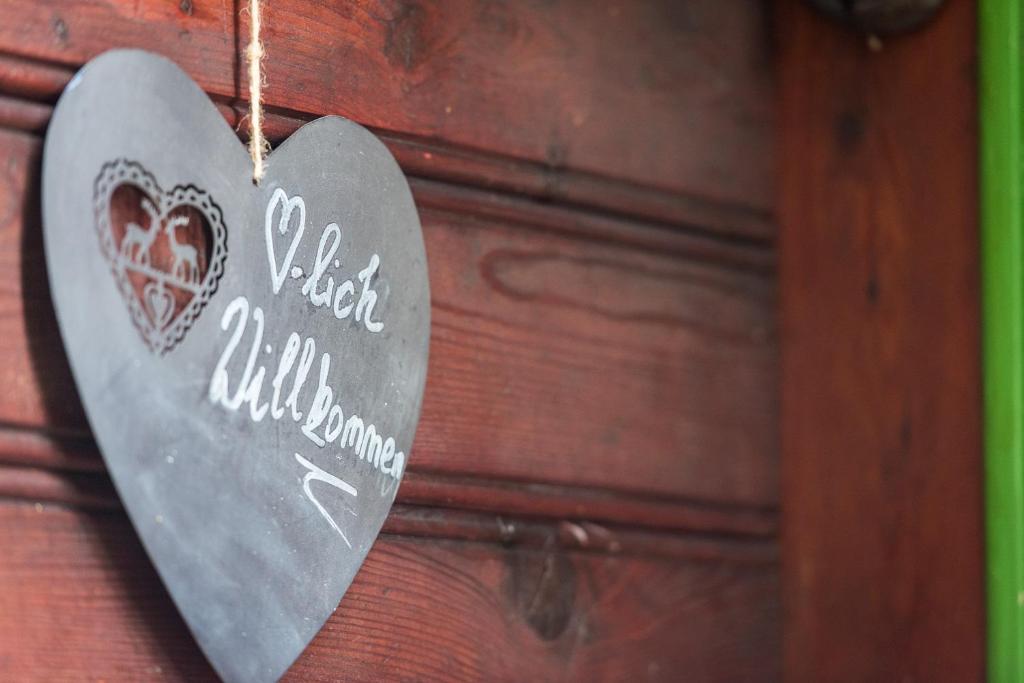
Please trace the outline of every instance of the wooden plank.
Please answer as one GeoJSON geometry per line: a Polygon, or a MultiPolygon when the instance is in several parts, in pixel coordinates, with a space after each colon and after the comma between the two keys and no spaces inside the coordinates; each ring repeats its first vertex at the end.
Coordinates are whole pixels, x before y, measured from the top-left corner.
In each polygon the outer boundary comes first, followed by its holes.
{"type": "Polygon", "coordinates": [[[803,2],[788,0],[779,4],[782,180],[781,189],[782,409],[786,674],[792,681],[979,681],[984,679],[978,267],[976,172],[974,3],[954,0],[921,32],[884,42],[882,51],[870,51],[863,38],[824,21],[803,2]]]}
{"type": "MultiPolygon", "coordinates": [[[[726,560],[732,562],[763,564],[778,562],[777,537],[773,534],[756,534],[735,528],[721,530],[684,528],[673,531],[654,529],[642,518],[631,524],[604,524],[591,520],[554,517],[549,511],[515,510],[513,506],[501,511],[469,512],[461,509],[397,502],[383,525],[383,532],[397,535],[467,541],[481,541],[526,547],[547,548],[555,545],[564,549],[651,557],[726,560]]],[[[60,472],[0,464],[0,500],[69,506],[86,512],[123,510],[112,483],[106,475],[80,472],[60,472]]],[[[519,497],[520,503],[529,503],[531,496],[527,493],[519,497]]]]}
{"type": "MultiPolygon", "coordinates": [[[[521,167],[512,168],[506,163],[496,164],[492,158],[472,156],[447,148],[384,135],[383,140],[407,172],[446,180],[443,184],[417,177],[409,178],[414,192],[422,206],[478,215],[624,244],[662,253],[673,253],[766,273],[774,273],[773,252],[758,240],[722,241],[717,233],[761,234],[761,219],[735,206],[694,203],[679,207],[681,220],[698,222],[668,230],[661,224],[641,222],[591,210],[602,207],[643,216],[648,208],[655,219],[668,220],[674,212],[658,203],[664,196],[659,191],[620,183],[593,183],[580,197],[572,193],[549,193],[546,184],[540,188],[535,174],[521,167]],[[582,207],[572,203],[581,201],[590,206],[582,207]],[[555,204],[550,199],[563,200],[555,204]]],[[[43,135],[53,109],[46,103],[0,95],[0,128],[43,135]]],[[[283,139],[305,121],[268,113],[266,117],[268,134],[283,139]]],[[[239,107],[220,103],[218,108],[232,126],[237,126],[241,116],[239,107]]],[[[4,87],[2,67],[12,59],[0,55],[0,93],[4,87]]],[[[580,182],[573,182],[570,187],[581,187],[580,182]]]]}
{"type": "MultiPolygon", "coordinates": [[[[437,4],[376,0],[343,4],[293,0],[271,3],[264,10],[267,85],[263,96],[270,107],[309,115],[342,114],[376,128],[542,164],[549,169],[571,169],[764,211],[771,208],[772,121],[770,64],[763,5],[745,0],[627,3],[597,9],[587,2],[493,4],[467,0],[437,4]]],[[[88,0],[7,0],[4,13],[15,20],[0,23],[0,51],[73,67],[112,47],[140,47],[173,57],[209,92],[229,99],[243,94],[241,53],[249,30],[234,1],[142,4],[126,0],[98,3],[88,0]]]]}
{"type": "MultiPolygon", "coordinates": [[[[285,680],[323,681],[343,679],[354,681],[405,680],[432,681],[509,680],[620,680],[640,674],[651,680],[778,680],[779,670],[777,575],[773,565],[700,559],[666,561],[653,558],[615,556],[491,544],[420,540],[386,533],[378,540],[341,605],[285,680]]],[[[10,680],[215,680],[166,594],[126,520],[115,514],[81,515],[59,507],[0,503],[0,547],[6,548],[0,564],[0,670],[10,680]]]]}
{"type": "MultiPolygon", "coordinates": [[[[551,519],[584,524],[607,523],[639,528],[774,538],[777,534],[777,512],[773,508],[706,503],[550,484],[524,484],[472,476],[447,476],[414,472],[406,472],[397,499],[398,503],[539,519],[551,519]]],[[[67,504],[117,510],[119,503],[100,456],[91,441],[78,438],[60,440],[47,433],[5,428],[0,437],[0,497],[67,504]]]]}
{"type": "Polygon", "coordinates": [[[0,128],[8,128],[42,134],[48,124],[52,110],[49,106],[35,102],[22,100],[0,94],[0,128]]]}
{"type": "MultiPolygon", "coordinates": [[[[477,475],[761,506],[776,502],[773,291],[769,275],[586,239],[549,230],[529,231],[509,220],[425,208],[422,212],[433,296],[432,346],[425,401],[411,471],[477,475]]],[[[11,389],[0,396],[0,421],[9,424],[82,433],[86,426],[59,340],[45,279],[38,214],[38,140],[25,134],[0,131],[0,338],[0,384],[11,389]]],[[[436,182],[420,189],[443,197],[445,186],[436,182]]]]}
{"type": "MultiPolygon", "coordinates": [[[[405,473],[397,499],[399,503],[492,513],[499,515],[574,521],[587,524],[608,523],[644,528],[761,537],[777,536],[777,513],[774,508],[710,503],[571,486],[501,481],[477,476],[447,476],[414,471],[405,473]]],[[[102,460],[90,438],[60,437],[48,432],[0,427],[0,497],[15,498],[117,509],[118,502],[102,460]]]]}
{"type": "MultiPolygon", "coordinates": [[[[484,151],[455,147],[443,141],[412,137],[377,129],[376,133],[388,147],[407,173],[437,179],[581,207],[594,208],[616,214],[639,217],[686,230],[733,236],[757,242],[770,241],[776,233],[769,210],[675,192],[566,168],[555,168],[545,163],[512,158],[484,151]]],[[[42,134],[48,121],[50,107],[74,73],[71,68],[0,54],[0,126],[42,134]]],[[[313,117],[271,109],[265,109],[265,133],[275,145],[313,117]]],[[[231,125],[245,137],[247,106],[233,99],[216,98],[215,102],[231,125]]]]}

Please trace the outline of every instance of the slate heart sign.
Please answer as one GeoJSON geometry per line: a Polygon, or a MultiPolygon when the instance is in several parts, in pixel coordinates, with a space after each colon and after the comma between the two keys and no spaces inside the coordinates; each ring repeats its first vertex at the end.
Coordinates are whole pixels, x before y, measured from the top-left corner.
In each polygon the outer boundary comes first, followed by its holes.
{"type": "Polygon", "coordinates": [[[297,657],[338,605],[388,515],[408,459],[425,384],[429,330],[429,290],[420,222],[404,175],[384,145],[364,128],[335,116],[307,123],[270,155],[262,183],[253,185],[251,160],[237,137],[201,89],[173,63],[143,51],[113,51],[92,60],[71,80],[55,110],[44,145],[43,212],[47,268],[61,333],[89,421],[122,500],[154,564],[199,644],[222,678],[231,681],[275,681],[297,657]]]}

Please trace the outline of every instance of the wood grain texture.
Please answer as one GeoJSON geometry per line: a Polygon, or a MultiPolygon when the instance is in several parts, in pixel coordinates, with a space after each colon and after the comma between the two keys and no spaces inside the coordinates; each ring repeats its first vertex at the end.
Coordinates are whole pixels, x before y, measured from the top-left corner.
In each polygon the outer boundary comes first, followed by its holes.
{"type": "Polygon", "coordinates": [[[954,0],[921,32],[885,42],[881,52],[870,52],[863,38],[836,28],[797,0],[787,0],[778,4],[781,105],[780,283],[782,306],[783,557],[787,679],[794,681],[977,681],[984,680],[978,262],[973,3],[954,0]]]}
{"type": "MultiPolygon", "coordinates": [[[[530,231],[509,221],[425,208],[421,212],[428,255],[433,303],[430,365],[422,415],[411,463],[412,471],[477,475],[761,506],[776,503],[774,334],[771,313],[773,283],[764,274],[539,230],[530,231]]],[[[60,342],[47,287],[38,216],[38,138],[0,130],[0,358],[0,382],[12,389],[0,396],[0,423],[83,433],[87,428],[60,342]]],[[[429,206],[425,195],[446,196],[446,187],[438,183],[417,189],[417,202],[429,206]]],[[[90,226],[83,227],[85,242],[93,238],[90,226]]]]}
{"type": "MultiPolygon", "coordinates": [[[[482,3],[471,0],[443,3],[384,0],[340,4],[310,1],[276,2],[265,7],[263,40],[267,49],[265,103],[280,111],[343,115],[381,130],[449,143],[465,150],[483,150],[544,165],[549,170],[568,168],[683,195],[767,211],[771,208],[772,113],[769,56],[763,5],[744,0],[594,4],[581,0],[553,3],[482,3]]],[[[154,3],[81,0],[7,0],[4,13],[15,20],[0,23],[0,52],[75,67],[111,47],[140,47],[172,57],[210,93],[231,99],[240,97],[245,26],[231,0],[154,3]]],[[[35,80],[39,88],[53,82],[45,74],[35,80]]]]}
{"type": "MultiPolygon", "coordinates": [[[[284,0],[265,3],[268,133],[277,142],[317,115],[337,113],[363,123],[384,140],[408,175],[423,222],[433,291],[431,357],[422,420],[397,504],[342,604],[285,679],[299,681],[510,681],[529,680],[774,681],[781,676],[781,614],[779,589],[774,220],[772,186],[773,89],[764,5],[743,0],[598,4],[575,0],[536,3],[284,0]]],[[[87,427],[57,332],[43,266],[38,190],[40,140],[58,95],[80,64],[107,48],[137,46],[170,56],[201,84],[233,127],[244,113],[241,52],[247,27],[234,0],[138,2],[131,0],[5,0],[0,32],[0,387],[0,680],[213,680],[213,675],[177,614],[120,506],[87,427]]]]}
{"type": "MultiPolygon", "coordinates": [[[[660,559],[570,552],[559,548],[420,540],[386,533],[377,542],[341,605],[284,680],[323,681],[414,680],[418,681],[621,680],[638,676],[655,681],[771,681],[779,678],[777,573],[773,563],[739,563],[714,559],[660,559]]],[[[112,514],[76,514],[62,508],[0,502],[0,546],[6,549],[0,567],[0,670],[13,680],[130,680],[215,681],[125,519],[112,514]]]]}
{"type": "MultiPolygon", "coordinates": [[[[669,191],[600,175],[448,144],[443,140],[422,138],[375,129],[376,133],[395,156],[406,173],[516,195],[523,195],[547,202],[640,218],[673,228],[672,232],[661,230],[660,240],[669,243],[679,231],[732,237],[759,244],[770,242],[776,233],[770,210],[669,191]]],[[[74,69],[0,53],[0,126],[42,134],[49,119],[50,107],[73,76],[74,69]]],[[[265,108],[265,134],[276,144],[314,117],[265,108]]],[[[233,98],[215,97],[214,101],[229,123],[245,137],[247,105],[233,98]]]]}
{"type": "MultiPolygon", "coordinates": [[[[432,179],[443,180],[448,189],[446,198],[433,193],[443,206],[463,210],[500,212],[505,217],[528,213],[535,223],[539,214],[559,214],[555,221],[541,221],[548,228],[560,222],[563,229],[574,225],[577,232],[659,251],[697,255],[705,253],[712,258],[741,255],[739,265],[750,265],[762,271],[772,271],[771,251],[767,248],[774,230],[770,216],[762,211],[663,192],[657,189],[570,171],[554,172],[543,166],[376,131],[413,182],[429,186],[432,179]],[[735,250],[736,243],[754,248],[735,250]]],[[[0,55],[0,127],[43,135],[52,112],[51,104],[17,96],[23,89],[33,87],[36,80],[46,80],[47,74],[35,74],[35,70],[52,67],[0,55]]],[[[280,142],[308,120],[266,111],[266,133],[273,142],[280,142]]],[[[232,127],[244,129],[244,107],[217,101],[216,105],[232,127]]],[[[61,71],[68,80],[72,72],[61,71]]]]}
{"type": "MultiPolygon", "coordinates": [[[[774,256],[769,244],[754,236],[771,233],[766,216],[737,206],[693,201],[674,203],[658,190],[614,181],[603,181],[579,174],[565,174],[559,183],[548,185],[545,172],[526,164],[516,164],[484,154],[472,154],[449,147],[380,133],[382,139],[408,174],[409,180],[422,205],[460,213],[479,215],[659,252],[676,254],[768,274],[774,273],[774,256]],[[743,235],[742,239],[722,239],[722,233],[743,235]]],[[[49,104],[4,94],[3,67],[27,62],[31,71],[43,65],[0,56],[0,128],[43,135],[53,110],[49,104]]],[[[286,138],[307,120],[266,113],[267,133],[275,142],[286,138]]],[[[218,102],[216,106],[232,126],[242,125],[242,107],[218,102]]]]}
{"type": "MultiPolygon", "coordinates": [[[[777,535],[777,511],[772,507],[719,504],[572,486],[502,481],[473,475],[449,476],[412,471],[405,474],[397,499],[398,503],[553,520],[584,524],[607,523],[647,529],[734,535],[738,537],[773,538],[777,535]]],[[[62,436],[48,431],[3,427],[0,431],[0,497],[60,503],[106,509],[118,509],[116,496],[102,460],[91,438],[75,435],[62,436]]]]}
{"type": "MultiPolygon", "coordinates": [[[[636,555],[648,557],[720,560],[748,564],[778,563],[777,537],[767,534],[737,533],[736,529],[719,530],[705,529],[701,534],[692,529],[670,531],[652,530],[641,525],[604,524],[589,520],[562,519],[528,512],[496,514],[441,507],[433,499],[430,506],[396,502],[383,526],[384,533],[423,538],[495,543],[538,548],[551,547],[616,555],[636,555]]],[[[0,499],[38,504],[56,504],[89,513],[124,511],[112,483],[107,476],[78,472],[60,472],[0,464],[0,499]]]]}

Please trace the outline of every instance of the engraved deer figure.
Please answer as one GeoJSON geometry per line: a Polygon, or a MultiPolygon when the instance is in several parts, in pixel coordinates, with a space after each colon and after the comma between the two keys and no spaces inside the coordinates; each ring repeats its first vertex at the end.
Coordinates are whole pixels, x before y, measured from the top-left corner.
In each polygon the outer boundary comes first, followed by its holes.
{"type": "Polygon", "coordinates": [[[188,216],[178,215],[170,218],[167,222],[165,229],[174,260],[172,270],[173,276],[187,283],[196,283],[199,278],[199,271],[197,259],[197,250],[193,246],[177,242],[175,228],[188,225],[189,221],[188,216]]]}
{"type": "Polygon", "coordinates": [[[128,222],[120,247],[121,254],[124,258],[135,261],[143,265],[149,266],[150,260],[149,251],[158,233],[157,226],[159,222],[158,210],[148,198],[144,198],[140,201],[142,207],[149,217],[149,228],[145,229],[135,222],[128,222]]]}

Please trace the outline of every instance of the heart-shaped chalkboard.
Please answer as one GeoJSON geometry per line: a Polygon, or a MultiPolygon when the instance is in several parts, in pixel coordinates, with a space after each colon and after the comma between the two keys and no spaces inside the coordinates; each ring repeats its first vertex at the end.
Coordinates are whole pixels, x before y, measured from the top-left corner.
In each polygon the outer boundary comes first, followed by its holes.
{"type": "Polygon", "coordinates": [[[368,130],[332,116],[306,124],[270,155],[262,183],[254,186],[248,153],[202,90],[170,61],[142,51],[113,51],[90,62],[73,78],[54,111],[44,150],[43,211],[47,267],[60,327],[86,413],[123,502],[166,586],[203,650],[224,680],[272,681],[286,670],[337,606],[385,521],[404,471],[419,414],[426,373],[429,331],[429,290],[421,228],[406,180],[387,149],[368,130]]]}

